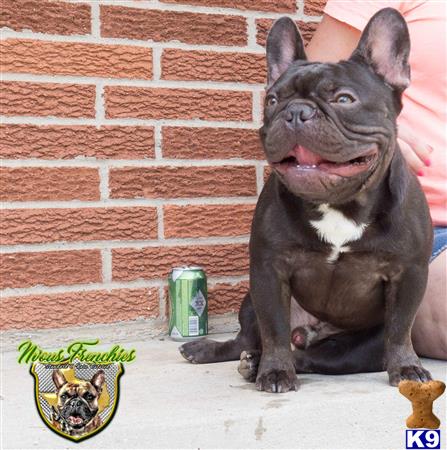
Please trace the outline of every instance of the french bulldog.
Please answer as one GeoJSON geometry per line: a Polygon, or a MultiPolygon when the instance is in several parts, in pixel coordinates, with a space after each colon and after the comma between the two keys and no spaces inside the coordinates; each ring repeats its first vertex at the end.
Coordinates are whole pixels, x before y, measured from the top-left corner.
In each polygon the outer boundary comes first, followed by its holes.
{"type": "Polygon", "coordinates": [[[432,243],[432,227],[426,200],[417,179],[407,166],[397,143],[396,119],[402,108],[401,97],[410,80],[409,54],[410,44],[408,29],[402,16],[390,7],[375,13],[364,30],[357,47],[349,59],[334,64],[307,61],[301,36],[291,18],[281,18],[274,23],[267,40],[268,84],[265,97],[264,120],[260,135],[266,157],[272,171],[259,198],[253,218],[250,241],[250,286],[239,312],[241,330],[235,339],[225,342],[217,342],[206,339],[187,343],[180,347],[181,354],[191,363],[206,363],[240,359],[239,372],[260,390],[279,393],[298,389],[296,373],[344,374],[387,370],[390,384],[395,386],[402,380],[428,381],[431,374],[423,368],[412,346],[410,330],[425,290],[432,243]]]}
{"type": "Polygon", "coordinates": [[[57,390],[57,406],[53,410],[53,425],[58,429],[69,435],[78,436],[91,432],[100,426],[102,422],[98,412],[98,400],[103,388],[105,381],[105,375],[103,370],[98,370],[89,381],[79,379],[79,383],[68,383],[61,370],[55,370],[52,375],[53,381],[57,390]]]}

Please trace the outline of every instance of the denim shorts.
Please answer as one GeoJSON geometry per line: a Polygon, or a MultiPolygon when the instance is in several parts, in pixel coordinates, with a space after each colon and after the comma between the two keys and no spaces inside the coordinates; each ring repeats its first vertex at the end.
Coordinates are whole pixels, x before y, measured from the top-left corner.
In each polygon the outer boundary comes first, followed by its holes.
{"type": "Polygon", "coordinates": [[[432,255],[429,262],[431,262],[447,248],[447,226],[440,226],[438,227],[434,227],[434,239],[433,244],[432,255]]]}

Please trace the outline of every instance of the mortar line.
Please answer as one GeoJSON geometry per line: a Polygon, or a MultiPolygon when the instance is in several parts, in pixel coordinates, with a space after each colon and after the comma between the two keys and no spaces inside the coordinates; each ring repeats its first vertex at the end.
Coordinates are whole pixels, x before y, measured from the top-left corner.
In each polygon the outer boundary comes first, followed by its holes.
{"type": "Polygon", "coordinates": [[[296,0],[296,1],[297,19],[302,20],[302,19],[304,12],[304,0],[296,0]]]}
{"type": "Polygon", "coordinates": [[[155,207],[161,205],[170,204],[179,206],[196,205],[221,205],[229,204],[234,205],[252,203],[256,202],[258,196],[246,196],[242,197],[197,197],[175,198],[151,199],[116,199],[110,198],[106,200],[92,201],[81,201],[77,200],[67,201],[34,201],[12,202],[4,202],[0,205],[3,210],[25,209],[67,209],[90,208],[101,208],[114,207],[118,208],[127,207],[131,208],[140,207],[155,207]]]}
{"type": "MultiPolygon", "coordinates": [[[[163,288],[167,283],[167,278],[157,278],[145,280],[117,281],[113,281],[106,283],[96,283],[52,286],[39,286],[27,288],[8,288],[0,291],[1,300],[11,297],[20,296],[43,295],[59,294],[75,292],[88,292],[100,290],[110,291],[116,289],[122,289],[163,288]]],[[[244,281],[248,281],[248,274],[234,276],[208,276],[207,280],[210,286],[213,286],[220,283],[227,283],[233,285],[244,281]]]]}
{"type": "Polygon", "coordinates": [[[107,248],[108,249],[102,249],[101,251],[102,273],[102,279],[103,283],[108,283],[112,282],[112,256],[111,249],[107,248]]]}
{"type": "Polygon", "coordinates": [[[154,81],[159,81],[161,80],[161,76],[162,70],[161,63],[162,49],[158,47],[157,48],[153,48],[152,53],[152,62],[153,72],[152,77],[154,81]]]}
{"type": "Polygon", "coordinates": [[[260,160],[246,160],[237,158],[231,159],[184,159],[162,158],[160,148],[157,149],[155,159],[138,159],[120,160],[90,159],[84,158],[80,159],[54,160],[38,159],[6,160],[2,160],[3,167],[17,168],[22,167],[46,167],[50,168],[59,167],[92,167],[96,168],[104,165],[110,168],[129,168],[133,167],[138,168],[165,167],[169,167],[173,166],[178,167],[199,167],[232,166],[239,167],[244,166],[251,167],[260,160]]]}
{"type": "Polygon", "coordinates": [[[256,39],[257,35],[256,18],[252,17],[248,18],[247,19],[247,46],[255,51],[260,52],[263,50],[261,46],[258,45],[256,39]]]}
{"type": "Polygon", "coordinates": [[[105,119],[104,102],[104,81],[102,80],[97,80],[96,82],[95,101],[95,120],[99,126],[104,119],[105,119]]]}
{"type": "Polygon", "coordinates": [[[109,199],[109,169],[107,165],[100,165],[99,168],[100,186],[99,184],[100,194],[100,198],[103,202],[109,199]]]}
{"type": "Polygon", "coordinates": [[[265,165],[260,163],[256,165],[256,174],[257,192],[259,196],[264,186],[264,169],[265,165]]]}
{"type": "Polygon", "coordinates": [[[305,22],[317,22],[317,23],[321,22],[322,18],[322,16],[312,16],[304,15],[304,11],[303,14],[300,19],[301,20],[305,22]]]}
{"type": "Polygon", "coordinates": [[[143,119],[133,118],[105,119],[99,122],[93,118],[83,118],[79,119],[75,118],[27,116],[0,116],[0,123],[5,124],[45,125],[66,125],[70,126],[81,125],[105,126],[107,125],[130,126],[154,126],[157,124],[164,126],[197,127],[232,128],[252,129],[257,127],[252,121],[219,121],[195,119],[143,119]]]}
{"type": "Polygon", "coordinates": [[[53,75],[47,74],[31,74],[16,72],[6,72],[2,74],[2,81],[37,83],[66,84],[95,85],[93,84],[101,85],[127,87],[137,87],[151,89],[164,88],[173,90],[178,89],[201,90],[215,90],[229,92],[251,92],[264,85],[261,83],[231,82],[207,80],[170,80],[160,79],[160,73],[153,73],[159,78],[149,79],[119,78],[110,78],[95,76],[53,75]]]}
{"type": "Polygon", "coordinates": [[[158,239],[161,243],[162,242],[164,241],[164,214],[163,205],[157,205],[157,231],[158,239]]]}
{"type": "MultiPolygon", "coordinates": [[[[180,12],[191,12],[199,14],[235,15],[243,17],[271,17],[275,18],[284,16],[295,17],[296,13],[287,11],[281,12],[257,10],[247,10],[235,8],[216,6],[206,6],[182,4],[160,3],[162,2],[143,0],[136,1],[122,0],[101,0],[101,5],[119,6],[123,6],[131,8],[149,10],[175,11],[180,12]]],[[[96,0],[67,0],[71,3],[91,3],[96,0]]]]}
{"type": "Polygon", "coordinates": [[[162,149],[162,126],[158,123],[154,125],[154,152],[155,160],[158,161],[166,161],[169,159],[163,160],[162,149]]]}
{"type": "Polygon", "coordinates": [[[147,248],[162,247],[205,246],[242,244],[248,243],[249,234],[239,236],[226,236],[214,237],[192,238],[171,238],[161,241],[157,239],[139,240],[103,240],[83,242],[69,242],[65,241],[29,244],[18,244],[4,245],[0,246],[0,250],[1,254],[32,252],[65,251],[100,250],[106,248],[114,249],[127,248],[138,250],[147,248]]]}
{"type": "Polygon", "coordinates": [[[252,93],[253,98],[252,101],[253,101],[252,110],[253,121],[256,126],[260,127],[262,124],[262,114],[263,114],[261,102],[262,97],[261,94],[261,90],[257,90],[252,93]]]}
{"type": "Polygon", "coordinates": [[[90,3],[91,7],[91,35],[95,37],[96,38],[100,38],[100,6],[98,2],[92,2],[90,3]]]}
{"type": "Polygon", "coordinates": [[[38,33],[27,31],[15,31],[4,27],[2,30],[2,39],[29,39],[53,42],[78,43],[100,44],[107,45],[121,45],[148,48],[166,48],[188,50],[197,50],[221,52],[232,52],[251,53],[253,50],[246,46],[217,45],[215,44],[192,44],[176,41],[154,42],[156,41],[124,38],[117,38],[101,37],[97,38],[91,35],[63,35],[38,33]]]}
{"type": "Polygon", "coordinates": [[[159,296],[159,313],[157,317],[159,317],[161,319],[167,319],[166,304],[164,300],[164,287],[166,284],[162,286],[159,286],[158,290],[159,296]]]}

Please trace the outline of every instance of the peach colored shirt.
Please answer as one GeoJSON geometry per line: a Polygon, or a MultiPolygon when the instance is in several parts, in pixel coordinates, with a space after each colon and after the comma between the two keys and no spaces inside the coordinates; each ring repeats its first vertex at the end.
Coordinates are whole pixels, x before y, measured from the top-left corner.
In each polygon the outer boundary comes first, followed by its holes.
{"type": "Polygon", "coordinates": [[[424,176],[418,177],[428,201],[434,225],[447,225],[447,119],[446,111],[447,89],[446,62],[447,58],[446,19],[446,4],[442,1],[349,1],[329,0],[325,9],[326,14],[359,30],[363,30],[370,17],[381,8],[392,7],[398,10],[406,20],[409,29],[411,41],[410,63],[411,69],[411,84],[403,96],[403,109],[397,123],[404,124],[414,131],[420,139],[434,149],[430,156],[431,166],[424,168],[424,176]]]}

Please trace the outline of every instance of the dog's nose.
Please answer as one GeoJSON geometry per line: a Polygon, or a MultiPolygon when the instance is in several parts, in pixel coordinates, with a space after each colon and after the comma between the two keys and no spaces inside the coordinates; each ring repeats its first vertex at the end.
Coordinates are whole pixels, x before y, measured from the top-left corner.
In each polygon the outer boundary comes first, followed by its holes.
{"type": "Polygon", "coordinates": [[[80,407],[82,404],[82,400],[78,398],[76,398],[72,400],[72,402],[71,406],[74,407],[80,407]]]}
{"type": "Polygon", "coordinates": [[[288,123],[293,126],[303,123],[311,119],[315,116],[316,112],[316,108],[306,103],[300,103],[294,102],[289,105],[287,109],[285,118],[288,123]]]}

